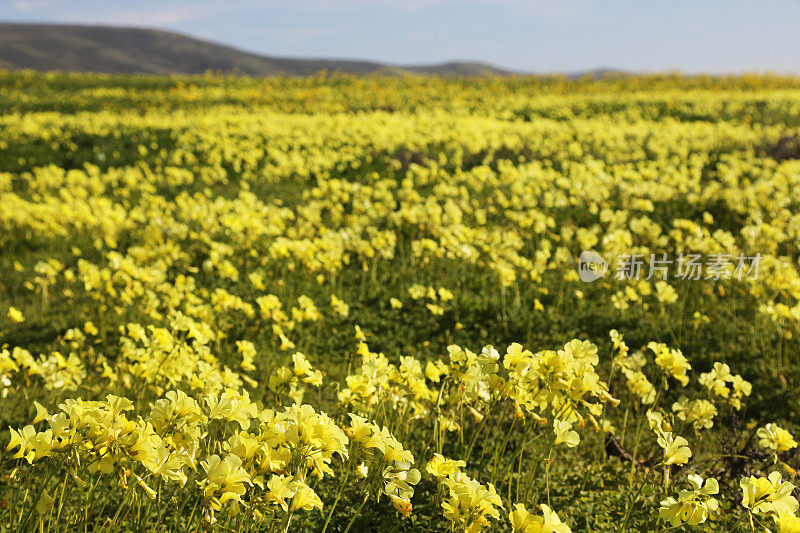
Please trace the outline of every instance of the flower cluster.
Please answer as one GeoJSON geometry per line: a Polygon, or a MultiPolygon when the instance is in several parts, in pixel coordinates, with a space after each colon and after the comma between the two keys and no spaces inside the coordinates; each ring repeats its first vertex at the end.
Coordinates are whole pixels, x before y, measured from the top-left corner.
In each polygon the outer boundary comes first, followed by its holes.
{"type": "Polygon", "coordinates": [[[559,77],[463,78],[320,75],[306,78],[188,77],[128,77],[0,72],[0,243],[6,267],[0,289],[0,408],[9,450],[0,457],[0,528],[7,531],[290,530],[355,531],[373,529],[551,531],[697,527],[798,529],[795,483],[797,357],[800,322],[800,217],[798,141],[791,129],[800,110],[800,81],[782,76],[721,77],[629,76],[590,81],[559,77]],[[588,249],[628,272],[586,283],[575,264],[588,249]],[[739,257],[759,257],[757,276],[731,272],[739,257]],[[718,265],[711,277],[694,270],[698,256],[718,265]],[[676,273],[658,260],[666,257],[683,259],[676,273]],[[637,274],[635,258],[649,258],[646,276],[637,274]]]}

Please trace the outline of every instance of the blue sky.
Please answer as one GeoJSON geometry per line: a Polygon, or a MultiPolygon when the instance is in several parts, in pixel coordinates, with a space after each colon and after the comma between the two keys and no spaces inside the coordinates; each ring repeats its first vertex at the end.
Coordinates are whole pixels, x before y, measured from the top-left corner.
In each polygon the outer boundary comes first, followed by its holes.
{"type": "Polygon", "coordinates": [[[600,67],[610,67],[640,71],[680,70],[688,73],[761,72],[767,71],[800,73],[800,1],[684,0],[655,1],[641,0],[253,0],[140,0],[123,2],[108,0],[0,0],[0,21],[133,25],[174,30],[262,54],[305,57],[327,57],[369,59],[398,64],[439,62],[449,60],[479,60],[522,71],[569,72],[600,67]]]}

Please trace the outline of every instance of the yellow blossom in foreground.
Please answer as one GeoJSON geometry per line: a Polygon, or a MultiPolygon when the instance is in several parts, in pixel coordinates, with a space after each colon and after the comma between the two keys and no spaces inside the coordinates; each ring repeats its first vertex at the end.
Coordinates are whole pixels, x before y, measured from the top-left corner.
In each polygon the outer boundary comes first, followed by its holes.
{"type": "Polygon", "coordinates": [[[242,467],[242,461],[237,455],[229,454],[223,460],[217,455],[210,456],[206,461],[202,461],[201,465],[205,473],[205,479],[198,482],[203,490],[204,496],[214,510],[220,510],[221,506],[230,501],[239,502],[246,491],[246,485],[252,485],[250,477],[242,467]]]}
{"type": "Polygon", "coordinates": [[[664,459],[661,464],[668,465],[682,465],[687,463],[692,454],[686,439],[680,436],[674,437],[671,432],[666,432],[659,436],[657,440],[658,444],[664,449],[664,459]]]}
{"type": "Polygon", "coordinates": [[[684,523],[694,526],[706,521],[710,515],[716,512],[719,507],[719,503],[713,496],[719,492],[719,483],[713,478],[704,481],[699,475],[691,474],[686,478],[691,486],[691,490],[680,491],[677,498],[670,497],[662,501],[659,511],[659,515],[674,527],[684,523]]]}
{"type": "Polygon", "coordinates": [[[439,481],[459,471],[467,465],[464,461],[447,459],[440,454],[436,453],[426,466],[426,471],[436,477],[439,481]]]}
{"type": "Polygon", "coordinates": [[[688,384],[689,378],[686,372],[692,368],[680,350],[668,348],[664,343],[649,342],[648,347],[656,354],[655,361],[657,366],[663,370],[666,374],[680,382],[684,387],[688,384]]]}
{"type": "Polygon", "coordinates": [[[17,459],[24,457],[28,462],[32,464],[42,458],[50,455],[52,447],[52,431],[48,430],[44,432],[37,432],[33,425],[28,425],[18,432],[10,428],[10,440],[6,450],[9,451],[16,447],[20,448],[13,457],[17,459]]]}
{"type": "Polygon", "coordinates": [[[800,533],[800,517],[797,517],[794,513],[787,511],[782,511],[777,518],[780,533],[800,533]]]}
{"type": "Polygon", "coordinates": [[[756,514],[772,513],[779,514],[786,511],[794,513],[798,510],[798,500],[791,494],[795,487],[791,483],[782,481],[782,475],[778,472],[771,472],[768,477],[758,477],[752,476],[741,479],[740,484],[742,491],[742,505],[747,509],[756,514]]]}
{"type": "Polygon", "coordinates": [[[254,359],[257,354],[254,344],[249,341],[244,340],[240,341],[236,341],[237,350],[242,356],[241,368],[246,371],[252,371],[256,369],[255,365],[253,363],[254,359]]]}
{"type": "Polygon", "coordinates": [[[293,493],[292,488],[293,479],[289,476],[279,475],[273,475],[267,483],[266,488],[267,489],[266,498],[267,502],[279,505],[284,511],[288,510],[287,498],[291,497],[293,493]]]}
{"type": "Polygon", "coordinates": [[[456,472],[442,482],[449,492],[442,505],[443,515],[450,521],[454,529],[473,532],[490,525],[489,518],[499,519],[499,512],[497,507],[502,507],[502,502],[493,485],[489,484],[485,487],[475,480],[460,472],[456,472]]]}
{"type": "Polygon", "coordinates": [[[772,450],[776,452],[783,452],[791,449],[797,447],[797,443],[793,437],[789,432],[773,423],[769,423],[764,427],[758,429],[756,435],[759,439],[758,444],[763,448],[772,450]]]}
{"type": "Polygon", "coordinates": [[[315,508],[319,509],[323,509],[323,504],[316,492],[303,482],[296,482],[294,495],[292,497],[291,503],[289,508],[292,511],[300,509],[311,510],[315,508]]]}
{"type": "Polygon", "coordinates": [[[409,498],[404,498],[390,494],[389,497],[395,509],[400,513],[403,518],[406,518],[410,516],[413,510],[412,504],[409,498]]]}
{"type": "Polygon", "coordinates": [[[343,317],[347,317],[349,314],[350,306],[346,302],[334,295],[331,295],[331,306],[336,313],[343,317]]]}
{"type": "Polygon", "coordinates": [[[555,419],[553,422],[553,430],[556,434],[556,438],[554,444],[557,445],[563,443],[570,448],[578,446],[580,439],[578,433],[572,429],[573,424],[571,422],[555,419]]]}
{"type": "Polygon", "coordinates": [[[7,316],[12,322],[17,323],[25,322],[25,318],[22,312],[13,306],[8,308],[7,316]]]}
{"type": "Polygon", "coordinates": [[[512,529],[514,533],[571,533],[569,526],[561,521],[557,514],[544,504],[540,505],[542,512],[542,516],[535,515],[528,512],[523,504],[517,503],[509,515],[509,519],[512,525],[512,529]]]}

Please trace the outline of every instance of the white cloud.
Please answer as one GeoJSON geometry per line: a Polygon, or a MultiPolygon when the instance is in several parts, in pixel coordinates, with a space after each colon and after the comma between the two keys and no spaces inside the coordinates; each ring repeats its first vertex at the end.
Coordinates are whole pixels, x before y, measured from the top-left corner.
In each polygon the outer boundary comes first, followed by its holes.
{"type": "Polygon", "coordinates": [[[49,9],[53,8],[56,4],[53,0],[16,0],[11,4],[14,10],[26,12],[34,12],[40,10],[49,9]]]}

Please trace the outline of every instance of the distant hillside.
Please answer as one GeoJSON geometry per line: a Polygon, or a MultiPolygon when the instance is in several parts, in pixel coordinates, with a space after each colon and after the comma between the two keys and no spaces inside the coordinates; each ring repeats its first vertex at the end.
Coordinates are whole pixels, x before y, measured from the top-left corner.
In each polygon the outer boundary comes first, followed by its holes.
{"type": "Polygon", "coordinates": [[[77,72],[174,74],[201,74],[207,71],[237,72],[254,76],[263,76],[279,74],[308,75],[323,70],[362,74],[380,72],[471,75],[486,74],[508,75],[512,72],[484,64],[468,62],[455,62],[431,65],[398,66],[366,61],[327,59],[299,59],[258,55],[176,33],[159,30],[101,26],[27,24],[0,24],[0,68],[13,69],[53,70],[77,72]]]}
{"type": "Polygon", "coordinates": [[[631,75],[631,73],[624,70],[612,68],[600,68],[591,70],[574,72],[566,75],[572,79],[578,79],[586,77],[597,79],[614,78],[631,75]]]}

